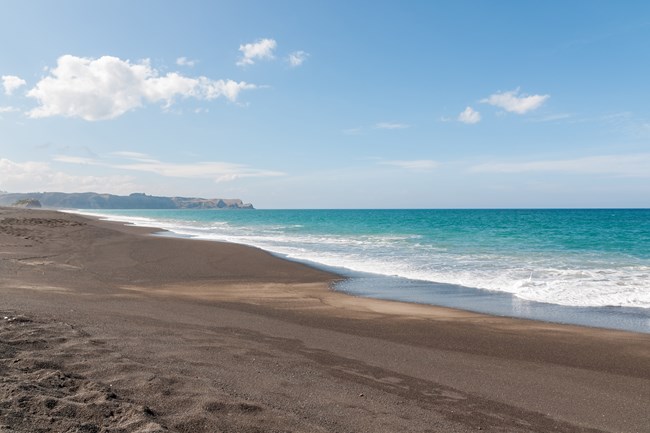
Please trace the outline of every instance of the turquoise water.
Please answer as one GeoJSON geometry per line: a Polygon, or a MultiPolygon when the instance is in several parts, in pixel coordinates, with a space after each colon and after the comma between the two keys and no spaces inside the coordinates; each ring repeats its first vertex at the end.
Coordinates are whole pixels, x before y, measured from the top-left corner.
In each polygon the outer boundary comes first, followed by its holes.
{"type": "MultiPolygon", "coordinates": [[[[604,314],[615,321],[633,320],[633,329],[650,332],[650,210],[266,210],[236,211],[210,210],[102,210],[101,212],[83,211],[131,223],[161,227],[179,235],[253,245],[295,260],[304,261],[353,277],[340,285],[338,289],[361,295],[446,305],[494,313],[559,321],[577,322],[571,317],[604,314]],[[534,313],[526,312],[532,308],[542,309],[534,313]]],[[[621,327],[606,322],[607,327],[621,327]]]]}

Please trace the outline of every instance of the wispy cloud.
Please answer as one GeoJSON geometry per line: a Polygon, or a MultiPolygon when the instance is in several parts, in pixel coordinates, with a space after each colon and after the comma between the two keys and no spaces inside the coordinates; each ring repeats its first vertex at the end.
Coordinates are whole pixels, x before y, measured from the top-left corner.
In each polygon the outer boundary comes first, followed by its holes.
{"type": "Polygon", "coordinates": [[[192,78],[173,72],[161,76],[146,59],[136,63],[110,56],[104,56],[97,59],[64,55],[57,60],[57,66],[50,71],[50,75],[41,79],[26,95],[38,101],[39,106],[26,113],[33,118],[38,118],[55,116],[75,117],[90,121],[113,119],[142,106],[146,103],[163,103],[167,107],[171,106],[177,98],[186,98],[190,97],[203,100],[210,100],[223,97],[235,103],[241,91],[258,88],[253,84],[228,80],[213,80],[203,76],[192,78]]]}
{"type": "Polygon", "coordinates": [[[246,165],[222,162],[205,162],[185,164],[171,163],[166,163],[158,161],[152,161],[150,162],[136,162],[128,164],[115,165],[114,167],[122,169],[149,172],[169,177],[211,179],[217,182],[221,182],[230,181],[241,178],[258,177],[275,177],[285,175],[281,172],[251,168],[246,165]]]}
{"type": "Polygon", "coordinates": [[[154,161],[156,160],[146,154],[138,152],[126,151],[117,151],[109,153],[112,156],[128,159],[137,160],[150,161],[154,161]]]}
{"type": "Polygon", "coordinates": [[[368,132],[372,130],[395,130],[411,128],[413,126],[408,124],[395,122],[379,122],[371,126],[359,126],[351,128],[347,128],[340,131],[346,135],[363,135],[368,132]]]}
{"type": "Polygon", "coordinates": [[[380,122],[376,124],[375,123],[375,128],[380,129],[387,129],[391,130],[396,129],[404,129],[412,127],[410,126],[412,125],[402,123],[390,122],[380,122]]]}
{"type": "Polygon", "coordinates": [[[529,120],[532,122],[554,122],[571,119],[571,118],[576,117],[572,114],[568,113],[560,113],[556,114],[552,114],[547,116],[532,118],[529,120]]]}
{"type": "Polygon", "coordinates": [[[26,81],[17,76],[9,75],[3,75],[1,78],[4,89],[5,95],[12,95],[14,91],[23,86],[26,85],[26,81]]]}
{"type": "Polygon", "coordinates": [[[306,61],[309,56],[309,54],[304,51],[294,51],[288,55],[287,60],[288,61],[290,66],[292,67],[296,67],[300,66],[306,61]]]}
{"type": "Polygon", "coordinates": [[[640,126],[641,135],[645,137],[650,137],[650,121],[649,121],[642,123],[640,126]]]}
{"type": "Polygon", "coordinates": [[[3,113],[15,112],[20,111],[18,108],[10,106],[0,106],[0,114],[3,113]]]}
{"type": "Polygon", "coordinates": [[[384,165],[388,165],[398,167],[404,169],[416,171],[427,171],[432,170],[439,167],[440,163],[432,160],[390,160],[388,161],[379,161],[379,164],[384,165]]]}
{"type": "Polygon", "coordinates": [[[544,160],[512,162],[492,162],[470,166],[469,171],[473,172],[498,173],[556,172],[579,174],[594,174],[613,175],[625,177],[650,177],[650,153],[643,153],[639,154],[619,155],[600,155],[569,159],[544,160]]]}
{"type": "Polygon", "coordinates": [[[84,165],[88,165],[107,166],[94,158],[75,156],[62,155],[58,155],[54,157],[54,161],[60,162],[76,164],[84,165]]]}
{"type": "Polygon", "coordinates": [[[607,125],[607,127],[613,129],[617,134],[629,136],[638,139],[650,139],[650,120],[646,117],[640,117],[631,112],[619,112],[617,113],[610,113],[599,117],[594,121],[607,125]]]}
{"type": "Polygon", "coordinates": [[[467,124],[475,124],[481,121],[481,116],[479,112],[474,110],[472,107],[468,106],[464,111],[460,113],[458,117],[458,121],[467,124]]]}
{"type": "Polygon", "coordinates": [[[361,127],[355,127],[353,128],[348,128],[341,131],[343,134],[348,135],[361,135],[364,131],[365,130],[361,127]]]}
{"type": "Polygon", "coordinates": [[[239,49],[242,53],[242,57],[238,60],[237,65],[240,66],[245,66],[254,64],[256,60],[263,59],[274,59],[274,51],[277,47],[277,43],[274,39],[264,38],[252,43],[244,44],[240,45],[239,49]]]}
{"type": "Polygon", "coordinates": [[[274,177],[286,175],[283,172],[253,168],[243,164],[213,161],[192,163],[170,163],[160,161],[141,153],[123,151],[110,154],[129,161],[119,163],[106,161],[105,159],[99,159],[62,155],[55,156],[54,160],[58,162],[77,164],[102,166],[114,169],[147,172],[167,177],[194,179],[210,179],[216,182],[232,181],[239,178],[258,177],[274,177]]]}
{"type": "Polygon", "coordinates": [[[497,93],[491,95],[487,98],[480,101],[503,109],[509,112],[513,112],[519,114],[524,114],[537,109],[547,100],[550,98],[550,95],[519,95],[519,88],[515,89],[515,90],[497,93]]]}
{"type": "Polygon", "coordinates": [[[28,192],[41,191],[45,185],[49,191],[83,192],[92,191],[125,194],[141,189],[132,176],[117,175],[109,176],[98,176],[74,175],[53,169],[49,163],[36,161],[18,162],[0,158],[0,183],[4,189],[14,192],[28,192]]]}
{"type": "Polygon", "coordinates": [[[184,66],[193,67],[195,66],[197,62],[196,60],[192,60],[185,57],[180,57],[176,59],[176,64],[180,66],[184,66]]]}

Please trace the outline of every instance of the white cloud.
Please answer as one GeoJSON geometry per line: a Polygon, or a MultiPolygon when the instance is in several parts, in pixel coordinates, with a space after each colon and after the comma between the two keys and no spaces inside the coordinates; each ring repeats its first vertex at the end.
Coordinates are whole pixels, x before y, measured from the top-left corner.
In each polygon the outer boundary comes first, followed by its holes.
{"type": "Polygon", "coordinates": [[[519,96],[519,89],[517,89],[510,91],[492,94],[487,98],[481,100],[481,102],[502,108],[507,111],[522,114],[538,109],[551,95],[523,95],[519,96]]]}
{"type": "Polygon", "coordinates": [[[431,160],[394,160],[390,161],[381,161],[380,164],[385,165],[390,165],[409,170],[424,171],[432,170],[436,168],[440,165],[438,162],[431,160]]]}
{"type": "Polygon", "coordinates": [[[410,128],[410,125],[401,123],[387,122],[380,122],[375,125],[376,128],[381,129],[403,129],[410,128]]]}
{"type": "Polygon", "coordinates": [[[197,62],[196,60],[192,60],[185,57],[180,57],[176,59],[176,64],[180,66],[184,66],[193,67],[195,66],[197,62]]]}
{"type": "Polygon", "coordinates": [[[18,108],[10,106],[0,106],[0,114],[3,113],[15,112],[20,111],[18,108]]]}
{"type": "Polygon", "coordinates": [[[236,82],[232,80],[215,80],[217,81],[210,80],[204,77],[200,77],[200,89],[204,98],[209,100],[224,96],[234,103],[237,99],[239,94],[242,90],[249,90],[258,88],[258,86],[244,82],[236,82]]]}
{"type": "Polygon", "coordinates": [[[211,179],[217,182],[230,181],[240,178],[255,177],[273,177],[285,175],[283,173],[274,171],[255,169],[245,165],[223,162],[204,162],[184,164],[172,163],[168,163],[157,161],[144,161],[127,164],[114,165],[115,168],[156,173],[163,176],[169,177],[190,178],[211,179]]]}
{"type": "Polygon", "coordinates": [[[253,65],[257,59],[274,59],[273,51],[277,48],[277,42],[272,39],[264,38],[266,39],[261,39],[254,43],[251,43],[240,45],[239,50],[243,54],[237,63],[238,66],[253,65]]]}
{"type": "Polygon", "coordinates": [[[257,169],[241,164],[222,162],[174,163],[161,162],[144,154],[133,152],[117,152],[110,154],[132,161],[123,163],[110,163],[103,160],[72,156],[60,155],[53,159],[58,162],[108,167],[114,169],[147,172],[167,177],[194,179],[210,179],[216,182],[231,181],[239,178],[256,177],[270,177],[283,176],[285,173],[269,170],[257,169]]]}
{"type": "Polygon", "coordinates": [[[481,116],[479,112],[473,109],[469,105],[464,111],[460,113],[458,117],[458,121],[468,124],[475,124],[481,121],[481,116]]]}
{"type": "Polygon", "coordinates": [[[118,151],[114,152],[111,152],[111,156],[128,159],[152,161],[153,160],[149,155],[142,153],[138,152],[126,151],[118,151]]]}
{"type": "Polygon", "coordinates": [[[3,83],[4,91],[6,95],[12,95],[14,91],[23,86],[26,85],[26,81],[16,76],[8,75],[3,75],[1,78],[3,83]]]}
{"type": "Polygon", "coordinates": [[[600,174],[630,177],[650,177],[650,153],[643,154],[619,155],[597,155],[571,159],[510,162],[495,162],[476,165],[469,168],[471,172],[505,173],[550,172],[558,172],[578,174],[600,174]]]}
{"type": "Polygon", "coordinates": [[[306,61],[309,56],[309,54],[303,51],[297,51],[290,53],[287,58],[287,60],[289,63],[291,67],[297,67],[301,65],[306,61]]]}
{"type": "Polygon", "coordinates": [[[85,165],[105,165],[98,161],[92,158],[75,156],[61,155],[55,156],[54,160],[58,162],[62,162],[69,163],[85,165]]]}
{"type": "Polygon", "coordinates": [[[49,163],[31,161],[20,163],[2,158],[0,162],[0,189],[12,192],[36,192],[46,190],[51,191],[82,192],[93,191],[120,194],[126,194],[142,188],[135,183],[133,176],[83,176],[73,175],[52,169],[49,163]]]}
{"type": "Polygon", "coordinates": [[[36,118],[55,116],[76,117],[91,121],[113,119],[142,106],[145,102],[156,103],[163,102],[167,108],[179,97],[185,98],[190,97],[205,100],[211,100],[222,96],[233,102],[237,100],[239,93],[243,90],[257,88],[252,84],[227,80],[212,80],[202,76],[197,78],[186,77],[174,72],[161,76],[146,60],[136,63],[110,56],[105,56],[95,59],[64,55],[57,60],[57,66],[50,71],[50,75],[42,79],[26,95],[38,101],[40,105],[28,112],[29,117],[36,118]]]}

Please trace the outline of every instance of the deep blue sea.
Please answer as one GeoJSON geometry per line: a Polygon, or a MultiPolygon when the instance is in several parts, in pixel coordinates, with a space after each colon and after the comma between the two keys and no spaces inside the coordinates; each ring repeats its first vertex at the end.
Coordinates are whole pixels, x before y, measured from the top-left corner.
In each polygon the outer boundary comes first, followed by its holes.
{"type": "Polygon", "coordinates": [[[253,245],[290,259],[306,262],[350,277],[335,288],[356,295],[449,306],[494,314],[639,331],[650,332],[650,210],[591,210],[123,210],[79,211],[133,224],[160,227],[176,235],[253,245]]]}

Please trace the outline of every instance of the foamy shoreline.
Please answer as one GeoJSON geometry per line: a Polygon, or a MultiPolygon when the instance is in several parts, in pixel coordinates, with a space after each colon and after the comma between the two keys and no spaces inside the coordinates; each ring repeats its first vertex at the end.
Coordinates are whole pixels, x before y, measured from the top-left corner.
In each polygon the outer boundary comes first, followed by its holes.
{"type": "Polygon", "coordinates": [[[196,239],[236,243],[261,248],[281,258],[301,263],[343,276],[345,280],[334,285],[334,289],[353,295],[379,299],[407,302],[454,308],[492,315],[621,330],[650,333],[650,313],[648,309],[636,307],[625,307],[601,306],[595,307],[566,305],[530,300],[508,292],[480,289],[453,284],[449,284],[361,272],[338,266],[332,266],[314,259],[306,259],[289,255],[281,250],[269,248],[266,244],[232,237],[215,239],[205,234],[191,230],[191,225],[185,227],[179,222],[168,222],[151,218],[78,210],[69,212],[142,227],[149,227],[153,226],[165,231],[163,236],[175,236],[196,239]]]}

